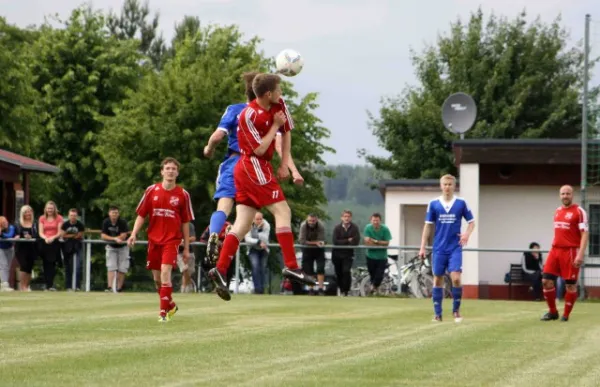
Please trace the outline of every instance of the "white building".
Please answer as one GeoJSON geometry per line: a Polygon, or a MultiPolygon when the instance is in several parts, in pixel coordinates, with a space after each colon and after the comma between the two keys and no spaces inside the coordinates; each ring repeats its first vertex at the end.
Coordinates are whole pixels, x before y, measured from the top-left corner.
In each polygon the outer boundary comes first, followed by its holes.
{"type": "MultiPolygon", "coordinates": [[[[539,242],[543,250],[549,250],[553,236],[553,211],[560,205],[559,189],[562,184],[571,184],[575,190],[575,202],[580,202],[580,185],[581,145],[578,140],[518,140],[459,140],[454,143],[454,151],[459,180],[457,196],[463,197],[471,207],[476,219],[476,227],[468,243],[468,248],[493,249],[527,249],[531,241],[539,242]]],[[[385,199],[385,221],[393,236],[390,246],[419,246],[427,203],[441,194],[438,180],[384,180],[379,183],[385,199]]],[[[508,287],[503,280],[512,263],[520,263],[522,254],[518,252],[497,252],[467,251],[463,257],[463,273],[464,297],[472,298],[508,299],[508,287]]],[[[589,257],[585,263],[600,264],[600,186],[587,188],[587,205],[590,222],[590,238],[589,257]]],[[[584,273],[584,282],[591,296],[600,295],[600,268],[587,267],[584,273]]],[[[526,285],[517,291],[521,298],[528,297],[526,285]]],[[[416,255],[416,250],[397,252],[403,256],[416,255]]],[[[390,249],[389,254],[397,253],[390,249]]]]}

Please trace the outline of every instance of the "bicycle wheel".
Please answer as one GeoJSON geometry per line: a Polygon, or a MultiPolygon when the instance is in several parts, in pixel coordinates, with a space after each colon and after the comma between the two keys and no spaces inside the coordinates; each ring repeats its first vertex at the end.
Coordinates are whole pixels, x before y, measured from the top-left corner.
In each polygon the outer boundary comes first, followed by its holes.
{"type": "Polygon", "coordinates": [[[419,291],[422,299],[423,298],[429,298],[432,296],[433,282],[433,278],[427,275],[419,275],[417,281],[419,285],[419,291]]]}

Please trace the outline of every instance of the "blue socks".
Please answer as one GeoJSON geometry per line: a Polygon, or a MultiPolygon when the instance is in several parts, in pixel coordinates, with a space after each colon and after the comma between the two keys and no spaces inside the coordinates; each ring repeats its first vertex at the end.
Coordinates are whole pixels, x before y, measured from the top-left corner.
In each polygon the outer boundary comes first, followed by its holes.
{"type": "Polygon", "coordinates": [[[452,287],[453,305],[453,313],[459,311],[461,305],[462,293],[462,286],[460,287],[452,287]]]}
{"type": "Polygon", "coordinates": [[[215,211],[212,215],[210,220],[209,229],[210,234],[215,233],[219,234],[221,231],[227,219],[227,215],[222,211],[215,211]]]}
{"type": "Polygon", "coordinates": [[[442,305],[443,295],[444,289],[441,287],[433,287],[432,292],[432,299],[434,307],[434,312],[436,316],[441,316],[442,314],[442,305]]]}

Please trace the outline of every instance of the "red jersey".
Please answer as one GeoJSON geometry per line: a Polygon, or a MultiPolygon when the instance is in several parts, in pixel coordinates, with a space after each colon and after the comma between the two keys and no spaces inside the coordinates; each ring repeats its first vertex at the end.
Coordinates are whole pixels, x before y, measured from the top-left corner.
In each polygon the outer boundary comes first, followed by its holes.
{"type": "Polygon", "coordinates": [[[273,175],[272,167],[270,162],[273,156],[275,149],[275,140],[272,141],[270,145],[262,156],[258,156],[253,152],[262,143],[262,139],[266,136],[274,122],[274,116],[278,111],[283,111],[286,116],[286,123],[278,130],[284,133],[292,130],[294,125],[291,116],[283,99],[280,98],[280,103],[272,104],[270,110],[265,110],[259,106],[256,99],[249,103],[247,107],[241,111],[238,126],[238,143],[242,156],[240,160],[244,167],[245,172],[252,182],[258,185],[265,185],[272,181],[273,175]]]}
{"type": "Polygon", "coordinates": [[[568,207],[560,207],[555,211],[554,220],[554,228],[555,232],[552,246],[566,248],[574,247],[578,248],[580,246],[581,238],[581,231],[588,231],[588,221],[586,212],[576,204],[572,204],[568,207]]]}
{"type": "Polygon", "coordinates": [[[165,190],[161,183],[157,183],[147,188],[142,198],[137,207],[136,212],[139,216],[144,217],[149,216],[148,239],[151,243],[160,245],[169,244],[174,244],[179,245],[182,239],[182,224],[194,220],[193,210],[189,193],[179,186],[169,190],[165,190]]]}

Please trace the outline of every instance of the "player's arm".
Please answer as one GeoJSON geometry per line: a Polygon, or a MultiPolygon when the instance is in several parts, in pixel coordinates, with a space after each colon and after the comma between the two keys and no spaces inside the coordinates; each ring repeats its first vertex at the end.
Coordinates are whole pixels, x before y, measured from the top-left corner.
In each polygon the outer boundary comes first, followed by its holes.
{"type": "Polygon", "coordinates": [[[467,245],[469,239],[473,231],[474,231],[475,225],[474,217],[468,205],[465,203],[464,209],[463,212],[463,216],[468,223],[468,225],[466,231],[460,235],[460,242],[461,246],[463,246],[467,245]]]}
{"type": "Polygon", "coordinates": [[[137,235],[141,229],[145,221],[145,217],[138,215],[136,218],[129,240],[129,244],[132,245],[136,242],[137,235]]]}
{"type": "Polygon", "coordinates": [[[587,250],[589,239],[589,230],[588,226],[587,213],[581,208],[579,208],[580,214],[580,222],[578,226],[580,230],[581,234],[580,246],[575,260],[575,265],[578,267],[582,265],[584,261],[584,257],[587,250]]]}
{"type": "Polygon", "coordinates": [[[186,223],[182,223],[182,228],[184,251],[188,251],[189,253],[190,243],[190,231],[189,222],[184,222],[186,223]]]}
{"type": "Polygon", "coordinates": [[[425,223],[423,228],[420,248],[419,255],[420,257],[424,258],[426,253],[426,248],[427,244],[430,239],[432,229],[436,218],[436,214],[431,201],[427,208],[425,218],[425,223]]]}
{"type": "Polygon", "coordinates": [[[205,157],[212,157],[216,148],[221,141],[226,137],[228,133],[226,129],[219,127],[213,133],[209,138],[208,142],[204,149],[204,153],[205,157]]]}

